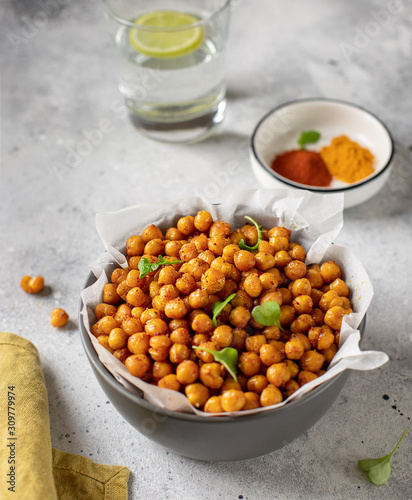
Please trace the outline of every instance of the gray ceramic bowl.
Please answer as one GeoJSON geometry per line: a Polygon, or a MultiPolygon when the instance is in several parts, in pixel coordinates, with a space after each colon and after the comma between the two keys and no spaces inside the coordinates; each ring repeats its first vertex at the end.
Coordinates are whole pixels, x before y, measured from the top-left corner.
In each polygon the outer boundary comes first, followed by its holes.
{"type": "MultiPolygon", "coordinates": [[[[79,321],[82,343],[95,376],[109,400],[126,421],[144,435],[174,453],[197,460],[216,461],[231,461],[242,460],[261,456],[286,446],[312,427],[328,410],[339,395],[349,376],[349,371],[345,371],[312,391],[301,399],[293,401],[280,408],[242,417],[226,417],[210,418],[165,410],[151,404],[124,388],[101,363],[87,333],[80,315],[79,321]]],[[[90,273],[84,287],[90,286],[95,280],[94,276],[90,273]]],[[[365,318],[360,326],[361,336],[365,329],[365,318]]]]}

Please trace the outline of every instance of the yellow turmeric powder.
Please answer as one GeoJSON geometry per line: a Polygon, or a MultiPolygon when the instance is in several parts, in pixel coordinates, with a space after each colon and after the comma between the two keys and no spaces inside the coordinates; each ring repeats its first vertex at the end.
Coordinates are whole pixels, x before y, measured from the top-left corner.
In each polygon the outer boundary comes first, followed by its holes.
{"type": "Polygon", "coordinates": [[[321,148],[320,154],[331,175],[338,180],[348,183],[354,183],[363,179],[374,172],[373,161],[374,163],[374,155],[367,149],[362,147],[357,143],[350,140],[347,136],[344,135],[334,138],[329,146],[321,148]]]}

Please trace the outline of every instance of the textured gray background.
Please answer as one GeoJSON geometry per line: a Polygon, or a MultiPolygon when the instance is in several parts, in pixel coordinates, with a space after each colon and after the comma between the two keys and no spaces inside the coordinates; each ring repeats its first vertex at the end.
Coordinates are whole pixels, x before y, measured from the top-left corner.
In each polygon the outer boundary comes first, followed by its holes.
{"type": "Polygon", "coordinates": [[[52,445],[68,452],[81,453],[98,462],[127,465],[131,470],[130,499],[353,499],[412,499],[411,463],[412,437],[410,431],[394,459],[391,480],[381,488],[371,485],[357,466],[356,459],[387,454],[411,422],[411,303],[410,268],[412,195],[411,140],[412,96],[412,1],[398,2],[398,13],[389,12],[394,2],[376,1],[276,0],[234,1],[228,57],[228,114],[217,136],[192,146],[174,146],[153,143],[139,135],[125,116],[116,86],[115,53],[107,36],[100,2],[7,0],[0,3],[1,43],[1,136],[2,144],[1,189],[0,330],[12,331],[33,341],[40,351],[50,399],[52,445]],[[392,360],[384,368],[368,373],[354,373],[334,406],[307,434],[280,451],[255,460],[225,464],[196,462],[170,454],[132,429],[110,405],[91,373],[77,331],[78,296],[90,264],[103,249],[94,227],[94,214],[148,201],[177,198],[197,194],[218,202],[230,190],[258,187],[248,160],[248,141],[256,121],[271,108],[290,99],[316,96],[335,97],[357,103],[377,114],[390,129],[397,144],[397,160],[388,183],[380,193],[364,205],[345,211],[345,225],[337,241],[351,248],[362,260],[374,284],[375,294],[369,313],[364,349],[386,350],[392,360]],[[44,275],[48,287],[38,296],[26,296],[18,285],[23,274],[44,275]],[[65,329],[53,329],[48,322],[51,308],[63,306],[72,319],[65,329]],[[85,144],[85,135],[105,124],[108,129],[94,145],[85,144]],[[68,154],[72,147],[83,153],[76,161],[68,154]],[[237,167],[237,175],[228,174],[228,163],[237,167]]]}

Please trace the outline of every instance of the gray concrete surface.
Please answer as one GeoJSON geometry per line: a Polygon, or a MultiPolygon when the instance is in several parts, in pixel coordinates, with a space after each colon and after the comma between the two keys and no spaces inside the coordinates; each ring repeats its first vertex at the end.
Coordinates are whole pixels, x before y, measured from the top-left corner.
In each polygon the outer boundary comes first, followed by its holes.
{"type": "Polygon", "coordinates": [[[201,143],[189,146],[158,145],[140,136],[122,112],[114,69],[115,54],[108,39],[100,2],[7,0],[0,4],[1,42],[1,188],[0,331],[12,331],[33,341],[40,351],[50,399],[52,445],[68,452],[83,454],[98,462],[127,465],[131,471],[129,499],[412,499],[411,461],[412,435],[410,431],[394,458],[391,479],[384,487],[373,486],[356,466],[359,458],[380,456],[389,452],[411,420],[411,283],[412,148],[411,129],[412,105],[412,3],[386,1],[266,0],[234,1],[228,57],[228,114],[218,134],[201,143]],[[111,406],[95,380],[83,352],[77,328],[78,297],[90,263],[103,250],[94,226],[94,214],[148,201],[183,197],[196,193],[217,202],[230,190],[259,187],[250,169],[247,147],[253,126],[270,107],[294,98],[325,96],[348,100],[371,110],[387,124],[398,146],[397,160],[387,186],[369,202],[345,212],[345,224],[337,242],[351,248],[362,260],[374,283],[375,295],[369,311],[364,348],[385,350],[391,363],[371,373],[353,373],[335,405],[307,434],[281,450],[254,460],[225,464],[196,462],[170,454],[132,429],[111,406]],[[48,285],[42,295],[29,297],[22,292],[18,283],[24,274],[43,275],[48,285]],[[50,310],[58,305],[66,309],[72,319],[64,329],[53,329],[49,323],[50,310]],[[85,145],[87,133],[102,126],[102,120],[110,121],[109,129],[92,145],[85,145]],[[239,174],[230,176],[227,172],[228,162],[236,162],[239,174]],[[70,156],[74,148],[82,152],[75,158],[70,156]]]}

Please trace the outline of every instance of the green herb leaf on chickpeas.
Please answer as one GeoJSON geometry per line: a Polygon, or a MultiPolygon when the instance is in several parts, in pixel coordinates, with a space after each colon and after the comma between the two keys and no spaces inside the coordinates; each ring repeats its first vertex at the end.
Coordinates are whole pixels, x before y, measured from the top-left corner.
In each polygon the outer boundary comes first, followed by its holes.
{"type": "Polygon", "coordinates": [[[264,326],[270,326],[275,325],[279,327],[283,332],[283,329],[280,323],[280,318],[281,310],[279,304],[275,301],[269,301],[261,305],[255,306],[252,311],[252,315],[253,319],[259,323],[264,326]]]}
{"type": "Polygon", "coordinates": [[[385,456],[379,458],[373,459],[367,459],[359,460],[358,463],[359,468],[367,472],[369,479],[373,484],[380,485],[385,484],[389,479],[391,471],[391,459],[397,450],[400,444],[406,435],[407,428],[398,442],[392,452],[385,456]]]}
{"type": "Polygon", "coordinates": [[[144,278],[147,274],[158,269],[162,265],[169,265],[181,263],[183,261],[179,260],[170,261],[172,260],[166,260],[163,256],[159,256],[157,262],[151,263],[147,257],[142,257],[139,262],[138,267],[140,274],[140,278],[144,278]]]}
{"type": "Polygon", "coordinates": [[[219,351],[215,351],[207,348],[197,346],[193,346],[194,349],[202,350],[207,352],[213,355],[215,361],[221,363],[225,367],[236,382],[237,382],[237,374],[238,356],[238,352],[236,348],[227,347],[219,351]]]}
{"type": "Polygon", "coordinates": [[[249,251],[253,251],[257,250],[262,240],[262,235],[261,226],[257,224],[258,223],[251,218],[252,217],[246,216],[244,218],[251,222],[257,228],[258,238],[257,243],[252,247],[246,245],[243,239],[239,242],[239,247],[240,249],[249,251]]]}
{"type": "Polygon", "coordinates": [[[213,316],[212,321],[214,326],[217,327],[217,318],[224,308],[236,295],[236,293],[229,295],[223,302],[217,301],[214,302],[212,306],[212,312],[213,316]]]}

